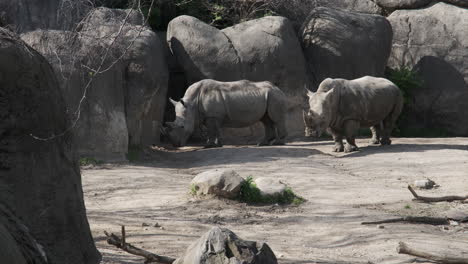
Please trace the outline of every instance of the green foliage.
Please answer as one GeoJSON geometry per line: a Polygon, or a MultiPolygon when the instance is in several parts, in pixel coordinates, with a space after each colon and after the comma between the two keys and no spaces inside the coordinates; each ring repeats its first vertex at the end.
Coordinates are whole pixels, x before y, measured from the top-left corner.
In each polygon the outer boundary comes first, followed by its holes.
{"type": "Polygon", "coordinates": [[[102,164],[102,161],[98,160],[94,159],[96,158],[88,157],[83,157],[79,159],[79,162],[80,166],[96,165],[101,164],[102,164]]]}
{"type": "Polygon", "coordinates": [[[198,190],[197,186],[195,184],[191,184],[190,189],[190,194],[194,196],[197,194],[197,190],[198,190]]]}
{"type": "Polygon", "coordinates": [[[408,109],[407,105],[411,102],[411,91],[413,91],[422,88],[423,84],[423,80],[419,76],[417,73],[406,67],[400,67],[402,68],[395,69],[387,68],[386,73],[386,78],[391,81],[399,87],[402,93],[404,100],[404,106],[401,114],[400,115],[395,128],[392,134],[395,136],[409,136],[407,132],[410,132],[401,125],[407,123],[408,115],[408,109]]]}
{"type": "Polygon", "coordinates": [[[276,204],[274,203],[283,204],[288,204],[299,205],[305,202],[305,199],[295,194],[291,188],[287,187],[282,195],[272,196],[263,196],[253,180],[254,179],[250,176],[242,183],[239,199],[242,202],[250,203],[255,204],[276,204]]]}
{"type": "Polygon", "coordinates": [[[406,209],[411,209],[411,206],[408,204],[407,204],[403,207],[406,209]]]}

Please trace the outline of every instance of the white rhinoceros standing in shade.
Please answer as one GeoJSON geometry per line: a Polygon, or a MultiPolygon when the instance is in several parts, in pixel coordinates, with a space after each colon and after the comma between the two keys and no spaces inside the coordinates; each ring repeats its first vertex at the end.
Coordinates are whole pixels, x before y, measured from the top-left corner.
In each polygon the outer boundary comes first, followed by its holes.
{"type": "Polygon", "coordinates": [[[184,146],[196,127],[201,124],[207,127],[208,137],[206,147],[222,147],[221,127],[239,128],[249,126],[259,121],[263,123],[265,130],[265,138],[257,145],[284,145],[287,134],[285,125],[286,111],[286,98],[284,93],[270,82],[253,82],[245,80],[230,82],[223,82],[207,79],[195,83],[188,88],[183,98],[178,102],[170,99],[171,103],[175,105],[176,118],[174,122],[166,122],[167,127],[162,130],[169,138],[173,145],[178,147],[184,146]]]}
{"type": "Polygon", "coordinates": [[[321,82],[316,93],[308,92],[310,110],[304,113],[304,121],[306,126],[313,136],[320,136],[324,130],[328,130],[333,137],[335,144],[333,151],[338,152],[349,152],[359,150],[355,143],[355,137],[360,127],[370,127],[372,132],[371,144],[391,145],[390,135],[397,119],[401,112],[403,105],[403,97],[399,88],[393,83],[386,79],[366,76],[361,78],[352,80],[338,79],[334,79],[328,78],[321,82]],[[342,141],[344,137],[348,143],[345,147],[342,141]]]}

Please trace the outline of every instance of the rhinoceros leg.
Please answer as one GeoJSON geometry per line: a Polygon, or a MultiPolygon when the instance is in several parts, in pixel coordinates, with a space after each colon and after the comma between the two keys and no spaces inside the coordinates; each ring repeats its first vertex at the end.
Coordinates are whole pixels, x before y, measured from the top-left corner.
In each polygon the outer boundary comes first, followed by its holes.
{"type": "Polygon", "coordinates": [[[269,115],[265,115],[261,120],[264,126],[265,135],[261,142],[260,142],[256,145],[261,146],[266,146],[270,145],[272,141],[274,141],[276,136],[274,123],[273,122],[268,116],[269,115]]]}
{"type": "Polygon", "coordinates": [[[333,137],[333,139],[335,143],[333,148],[333,152],[343,152],[344,150],[343,139],[343,135],[337,131],[330,129],[330,131],[333,137]]]}
{"type": "Polygon", "coordinates": [[[344,149],[345,152],[351,152],[359,150],[355,142],[355,136],[360,126],[359,122],[351,120],[349,120],[344,123],[344,135],[345,133],[347,143],[344,149]]]}
{"type": "Polygon", "coordinates": [[[374,144],[375,145],[380,143],[380,138],[381,132],[379,126],[380,125],[374,125],[376,126],[371,126],[370,129],[372,133],[372,137],[370,141],[370,144],[374,144]]]}
{"type": "Polygon", "coordinates": [[[221,127],[220,123],[217,118],[208,118],[204,121],[206,126],[208,131],[207,130],[208,138],[205,147],[206,148],[222,147],[221,132],[221,127]]]}

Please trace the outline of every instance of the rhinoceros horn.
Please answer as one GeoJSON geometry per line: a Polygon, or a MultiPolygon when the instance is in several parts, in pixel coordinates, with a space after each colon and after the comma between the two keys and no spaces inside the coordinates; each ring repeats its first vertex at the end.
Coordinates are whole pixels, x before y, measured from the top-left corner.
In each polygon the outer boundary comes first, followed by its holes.
{"type": "Polygon", "coordinates": [[[177,101],[176,101],[171,98],[169,98],[169,100],[175,107],[177,105],[177,101]]]}

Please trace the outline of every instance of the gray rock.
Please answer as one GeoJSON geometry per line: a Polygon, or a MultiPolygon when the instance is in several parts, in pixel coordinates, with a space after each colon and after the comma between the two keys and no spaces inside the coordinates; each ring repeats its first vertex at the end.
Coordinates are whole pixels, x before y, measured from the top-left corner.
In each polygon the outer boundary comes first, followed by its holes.
{"type": "Polygon", "coordinates": [[[387,10],[404,9],[413,9],[420,8],[426,6],[433,1],[431,0],[375,0],[376,4],[387,10]]]}
{"type": "Polygon", "coordinates": [[[232,199],[237,197],[239,194],[241,186],[244,181],[244,179],[237,174],[234,170],[211,170],[198,174],[191,182],[191,190],[194,190],[196,195],[213,195],[232,199]]]}
{"type": "Polygon", "coordinates": [[[468,7],[468,1],[464,0],[441,0],[444,2],[454,5],[461,7],[468,7]]]}
{"type": "Polygon", "coordinates": [[[164,112],[168,79],[168,72],[161,43],[157,36],[147,27],[131,24],[138,21],[138,17],[130,15],[129,23],[123,28],[120,36],[112,45],[112,41],[128,11],[98,8],[90,14],[81,27],[79,32],[57,31],[44,31],[40,30],[24,34],[21,38],[46,57],[53,66],[65,95],[68,111],[72,120],[76,119],[75,113],[85,89],[92,76],[92,69],[98,68],[108,48],[112,46],[107,58],[101,68],[104,72],[95,76],[93,81],[87,90],[87,98],[81,106],[80,118],[74,131],[76,138],[79,155],[108,161],[124,159],[129,147],[141,147],[159,142],[159,132],[164,112]]]}
{"type": "Polygon", "coordinates": [[[314,8],[321,7],[326,7],[369,14],[382,14],[383,12],[382,8],[376,4],[374,0],[290,0],[286,1],[282,0],[274,0],[271,8],[277,13],[290,19],[299,28],[303,23],[309,14],[314,8]]]}
{"type": "Polygon", "coordinates": [[[388,18],[392,25],[394,32],[393,48],[388,65],[393,68],[405,67],[412,68],[422,77],[424,84],[420,89],[414,89],[407,91],[411,99],[407,107],[408,117],[403,126],[410,129],[442,129],[446,134],[464,136],[468,135],[468,120],[465,113],[468,108],[468,22],[468,10],[444,3],[438,3],[428,8],[415,10],[397,10],[388,18]]]}
{"type": "Polygon", "coordinates": [[[256,178],[254,181],[257,187],[260,191],[263,196],[278,196],[283,195],[287,187],[287,185],[276,179],[263,177],[259,177],[261,178],[256,178]]]}
{"type": "Polygon", "coordinates": [[[73,29],[92,7],[92,2],[85,0],[75,0],[71,1],[61,0],[0,0],[0,20],[1,26],[7,26],[16,32],[21,33],[31,31],[37,29],[52,29],[69,30],[73,29]]]}
{"type": "Polygon", "coordinates": [[[266,243],[258,244],[256,242],[243,240],[235,235],[232,231],[223,228],[215,227],[206,233],[199,239],[189,246],[184,255],[176,260],[173,264],[232,264],[236,263],[251,264],[277,264],[277,259],[273,252],[266,243]]]}
{"type": "Polygon", "coordinates": [[[0,200],[6,208],[10,208],[29,230],[31,235],[42,245],[50,263],[91,264],[100,262],[100,256],[94,244],[87,220],[77,156],[72,149],[72,138],[69,133],[50,140],[39,140],[34,137],[46,138],[62,133],[70,126],[63,97],[53,70],[47,60],[9,31],[1,28],[0,33],[0,118],[0,129],[2,135],[0,141],[0,200]]]}
{"type": "Polygon", "coordinates": [[[367,75],[379,77],[383,76],[388,57],[390,53],[392,36],[392,30],[389,22],[382,16],[343,11],[320,7],[313,10],[303,25],[301,32],[301,39],[304,52],[314,79],[313,84],[314,90],[326,77],[334,78],[355,79],[367,75]]]}
{"type": "MultiPolygon", "coordinates": [[[[220,31],[195,18],[187,16],[181,16],[171,21],[168,27],[167,38],[171,50],[184,70],[189,85],[199,80],[208,78],[220,81],[234,81],[245,79],[252,81],[270,81],[281,89],[288,97],[288,116],[287,120],[288,134],[292,136],[303,134],[304,126],[302,120],[302,109],[306,100],[304,90],[308,83],[302,50],[289,20],[282,17],[267,17],[242,23],[220,31]]],[[[247,139],[256,139],[262,136],[261,125],[257,125],[250,129],[237,130],[233,131],[228,129],[224,133],[226,139],[236,140],[243,137],[247,139]]]]}
{"type": "Polygon", "coordinates": [[[457,209],[452,209],[446,212],[446,218],[457,221],[462,222],[468,222],[468,213],[465,211],[464,211],[457,209]]]}
{"type": "Polygon", "coordinates": [[[424,179],[426,180],[418,180],[414,181],[414,182],[415,187],[422,189],[430,189],[434,187],[435,186],[435,182],[429,179],[424,179]]]}

